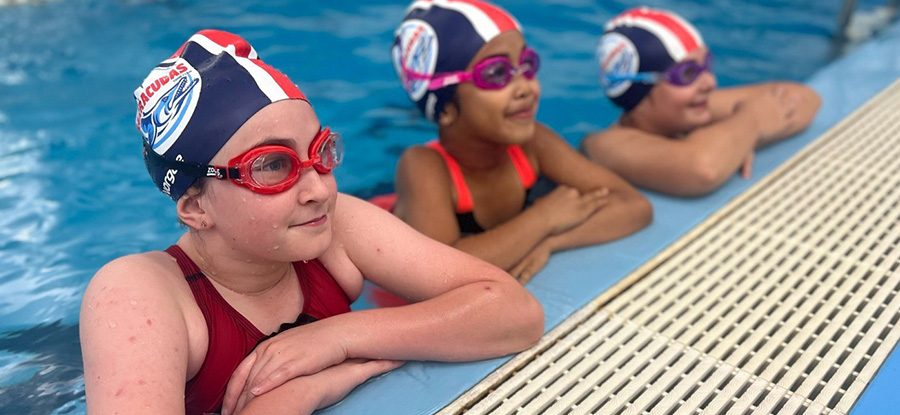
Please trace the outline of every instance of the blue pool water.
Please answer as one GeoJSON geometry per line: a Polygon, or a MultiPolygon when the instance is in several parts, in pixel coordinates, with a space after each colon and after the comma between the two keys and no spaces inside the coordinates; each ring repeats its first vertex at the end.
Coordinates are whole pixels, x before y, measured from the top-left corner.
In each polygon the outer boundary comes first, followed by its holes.
{"type": "MultiPolygon", "coordinates": [[[[406,3],[381,0],[320,2],[158,1],[115,1],[73,0],[0,7],[0,414],[75,414],[85,412],[77,322],[81,296],[90,277],[101,265],[118,256],[166,247],[183,231],[177,224],[172,203],[152,187],[140,157],[140,138],[133,125],[134,109],[131,93],[153,65],[171,54],[191,33],[206,27],[238,32],[250,41],[266,61],[291,76],[310,98],[323,122],[344,135],[349,153],[337,174],[340,190],[366,197],[390,189],[395,161],[404,147],[432,138],[435,130],[420,117],[399,86],[388,58],[393,29],[402,16],[406,3]]],[[[644,3],[676,10],[697,24],[715,54],[720,84],[729,85],[772,79],[803,80],[832,57],[831,37],[837,23],[838,2],[765,0],[656,1],[644,3]]],[[[542,56],[543,100],[538,118],[553,127],[574,145],[586,131],[603,128],[618,115],[598,89],[592,52],[603,21],[636,3],[610,0],[517,0],[500,2],[523,23],[528,41],[542,56]]]]}

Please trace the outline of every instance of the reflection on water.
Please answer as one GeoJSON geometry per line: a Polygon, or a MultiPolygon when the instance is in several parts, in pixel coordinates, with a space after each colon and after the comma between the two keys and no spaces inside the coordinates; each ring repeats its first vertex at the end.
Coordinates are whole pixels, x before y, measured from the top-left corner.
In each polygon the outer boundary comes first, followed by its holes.
{"type": "Polygon", "coordinates": [[[83,408],[83,378],[77,325],[66,325],[59,322],[6,332],[0,338],[0,350],[7,351],[8,355],[0,355],[0,368],[0,400],[4,414],[48,414],[58,409],[60,414],[69,413],[79,407],[83,408]]]}
{"type": "MultiPolygon", "coordinates": [[[[345,162],[336,173],[341,190],[365,197],[390,191],[395,161],[405,147],[432,139],[436,133],[408,100],[396,80],[388,57],[394,27],[402,16],[406,0],[378,0],[331,2],[299,2],[280,0],[263,2],[217,1],[70,0],[5,6],[0,14],[0,414],[84,413],[83,386],[77,328],[80,297],[91,275],[106,262],[121,255],[167,247],[184,231],[176,222],[172,203],[155,190],[142,165],[139,136],[134,127],[132,92],[152,66],[171,54],[191,33],[207,27],[234,31],[249,39],[267,62],[289,74],[310,98],[323,122],[344,135],[347,147],[345,162]]],[[[838,5],[814,0],[792,0],[793,7],[782,1],[716,0],[705,2],[658,0],[646,4],[676,9],[696,23],[717,56],[720,84],[728,85],[774,78],[801,80],[825,62],[838,5]]],[[[593,52],[602,22],[633,3],[610,0],[511,0],[500,2],[518,17],[532,46],[542,54],[541,80],[543,96],[539,119],[557,129],[574,145],[584,132],[604,128],[618,114],[598,90],[593,52]]]]}

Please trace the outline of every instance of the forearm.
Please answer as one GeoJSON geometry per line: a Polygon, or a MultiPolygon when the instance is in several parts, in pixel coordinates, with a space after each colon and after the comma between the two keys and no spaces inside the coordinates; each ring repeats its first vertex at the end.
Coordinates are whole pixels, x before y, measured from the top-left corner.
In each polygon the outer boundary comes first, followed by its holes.
{"type": "Polygon", "coordinates": [[[607,242],[629,235],[647,226],[652,220],[652,206],[638,191],[626,192],[617,191],[610,194],[610,204],[596,212],[584,222],[571,230],[547,238],[545,242],[549,245],[552,252],[607,242]]]}
{"type": "Polygon", "coordinates": [[[785,138],[793,136],[805,130],[815,117],[821,105],[821,97],[812,89],[802,84],[796,83],[780,83],[793,98],[796,102],[796,106],[793,113],[790,118],[787,127],[782,134],[779,134],[772,137],[764,137],[757,141],[757,148],[767,145],[785,138]]]}
{"type": "Polygon", "coordinates": [[[310,376],[306,376],[294,379],[268,392],[253,398],[238,414],[243,415],[261,415],[286,414],[307,415],[319,408],[321,400],[319,394],[313,388],[315,384],[310,376]]]}
{"type": "Polygon", "coordinates": [[[539,211],[527,209],[520,214],[510,220],[480,234],[463,237],[453,244],[453,247],[490,263],[504,270],[508,270],[516,264],[538,244],[551,234],[551,230],[545,218],[541,216],[539,211]]]}
{"type": "Polygon", "coordinates": [[[510,277],[507,281],[472,283],[450,291],[429,300],[400,307],[365,310],[336,316],[313,324],[331,324],[336,336],[342,336],[349,358],[410,360],[465,361],[495,357],[519,351],[532,345],[543,333],[543,312],[539,303],[510,277]]]}
{"type": "Polygon", "coordinates": [[[685,142],[688,156],[685,160],[683,168],[688,169],[693,172],[695,192],[688,188],[685,194],[702,194],[716,188],[730,178],[749,154],[754,150],[759,138],[759,128],[753,114],[739,110],[734,116],[709,126],[697,129],[686,137],[685,142]]]}

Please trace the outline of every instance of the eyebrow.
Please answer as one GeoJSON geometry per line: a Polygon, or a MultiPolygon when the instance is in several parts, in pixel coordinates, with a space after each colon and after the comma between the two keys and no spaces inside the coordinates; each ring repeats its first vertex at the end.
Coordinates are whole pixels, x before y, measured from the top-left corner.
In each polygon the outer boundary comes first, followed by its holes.
{"type": "Polygon", "coordinates": [[[287,138],[277,137],[267,137],[253,146],[253,148],[269,145],[275,145],[293,148],[296,144],[295,140],[287,138]]]}
{"type": "MultiPolygon", "coordinates": [[[[482,59],[486,59],[494,57],[506,57],[507,59],[511,59],[510,54],[508,53],[500,52],[486,57],[482,59]]],[[[527,43],[526,43],[519,52],[520,54],[525,51],[528,47],[527,43]]]]}
{"type": "MultiPolygon", "coordinates": [[[[282,137],[272,136],[271,137],[267,137],[260,141],[255,144],[253,148],[259,147],[267,145],[277,145],[292,148],[298,143],[294,139],[282,137]]],[[[321,124],[316,132],[316,136],[322,129],[321,124]]],[[[314,135],[313,139],[315,139],[315,135],[314,135]]]]}

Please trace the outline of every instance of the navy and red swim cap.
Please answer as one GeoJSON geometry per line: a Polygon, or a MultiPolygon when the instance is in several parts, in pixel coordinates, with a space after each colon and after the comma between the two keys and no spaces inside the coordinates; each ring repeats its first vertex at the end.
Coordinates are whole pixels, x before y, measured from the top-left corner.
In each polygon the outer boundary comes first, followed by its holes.
{"type": "Polygon", "coordinates": [[[395,38],[391,53],[396,72],[411,99],[429,120],[435,122],[455,92],[456,84],[432,91],[428,89],[429,79],[415,80],[407,79],[404,68],[428,75],[465,70],[482,46],[500,34],[509,30],[521,30],[519,23],[505,10],[488,2],[476,0],[418,0],[411,3],[402,22],[395,32],[395,38]]]}
{"type": "MultiPolygon", "coordinates": [[[[143,135],[145,151],[154,151],[167,160],[206,165],[239,128],[258,111],[273,102],[291,99],[308,100],[288,77],[262,62],[251,45],[239,36],[219,30],[203,30],[195,34],[173,55],[156,66],[133,94],[137,104],[136,125],[143,135]]],[[[178,200],[196,180],[175,170],[146,163],[148,171],[157,187],[174,200],[178,200]]]]}
{"type": "MultiPolygon", "coordinates": [[[[672,12],[644,7],[640,7],[628,10],[612,18],[604,27],[605,31],[600,40],[597,49],[597,56],[602,79],[607,75],[621,76],[626,77],[641,72],[663,72],[676,63],[682,60],[692,51],[705,45],[698,30],[689,22],[672,12]]],[[[603,84],[607,97],[626,112],[634,108],[652,89],[652,84],[624,80],[603,84]]]]}

